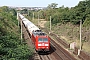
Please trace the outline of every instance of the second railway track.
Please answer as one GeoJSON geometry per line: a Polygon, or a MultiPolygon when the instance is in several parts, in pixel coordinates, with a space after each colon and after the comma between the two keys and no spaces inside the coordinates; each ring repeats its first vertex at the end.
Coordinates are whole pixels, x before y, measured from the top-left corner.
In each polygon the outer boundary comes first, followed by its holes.
{"type": "Polygon", "coordinates": [[[51,43],[56,49],[55,53],[62,59],[59,60],[76,60],[69,52],[64,49],[53,40],[52,39],[51,43]]]}

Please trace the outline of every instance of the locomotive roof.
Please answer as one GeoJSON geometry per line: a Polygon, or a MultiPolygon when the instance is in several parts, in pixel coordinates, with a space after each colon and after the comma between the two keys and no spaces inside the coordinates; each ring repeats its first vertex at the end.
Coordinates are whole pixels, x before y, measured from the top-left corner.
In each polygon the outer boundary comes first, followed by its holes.
{"type": "Polygon", "coordinates": [[[39,35],[37,36],[45,36],[46,34],[40,30],[37,30],[33,32],[33,35],[35,36],[39,35]]]}

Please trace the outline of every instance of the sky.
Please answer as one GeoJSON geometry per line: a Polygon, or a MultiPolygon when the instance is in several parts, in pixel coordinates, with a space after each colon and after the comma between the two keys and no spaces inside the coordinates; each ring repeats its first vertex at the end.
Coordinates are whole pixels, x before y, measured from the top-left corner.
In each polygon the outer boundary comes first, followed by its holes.
{"type": "Polygon", "coordinates": [[[82,0],[0,0],[0,6],[8,6],[21,7],[47,7],[49,5],[47,4],[56,3],[57,3],[59,8],[60,7],[63,5],[66,7],[73,7],[77,5],[78,5],[79,1],[84,1],[82,0]]]}

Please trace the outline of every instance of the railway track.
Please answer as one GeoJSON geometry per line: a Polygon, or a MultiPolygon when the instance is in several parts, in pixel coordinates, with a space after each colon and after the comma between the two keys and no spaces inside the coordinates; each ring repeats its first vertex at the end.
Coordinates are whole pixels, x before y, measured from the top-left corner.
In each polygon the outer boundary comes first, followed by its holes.
{"type": "Polygon", "coordinates": [[[64,41],[62,40],[58,37],[56,37],[58,36],[52,33],[50,33],[51,36],[55,36],[54,37],[58,42],[64,46],[64,47],[69,48],[69,44],[68,44],[64,41]]]}
{"type": "MultiPolygon", "coordinates": [[[[63,40],[59,38],[56,34],[52,33],[51,31],[50,35],[49,32],[47,29],[40,27],[42,30],[48,34],[53,37],[55,42],[61,46],[66,48],[70,48],[68,43],[67,43],[63,40]]],[[[72,53],[74,57],[78,60],[80,60],[82,59],[72,53]]]]}
{"type": "Polygon", "coordinates": [[[52,60],[50,56],[48,55],[39,55],[41,60],[52,60]]]}
{"type": "Polygon", "coordinates": [[[55,53],[62,59],[59,60],[76,60],[72,55],[65,50],[59,45],[54,41],[52,39],[51,43],[56,49],[55,53]]]}
{"type": "MultiPolygon", "coordinates": [[[[70,55],[66,55],[67,53],[67,52],[60,50],[62,49],[57,43],[52,40],[51,40],[50,44],[51,42],[51,48],[49,53],[45,54],[40,54],[35,51],[33,55],[35,56],[31,59],[34,60],[77,60],[70,55]]],[[[30,39],[31,41],[30,36],[30,35],[26,28],[25,27],[23,23],[23,28],[24,32],[23,33],[28,45],[31,46],[33,46],[31,42],[30,39]]],[[[33,47],[33,48],[34,48],[35,47],[33,47]]]]}
{"type": "MultiPolygon", "coordinates": [[[[49,55],[45,54],[40,54],[35,51],[34,52],[32,58],[30,56],[29,60],[52,60],[49,55]]],[[[30,47],[34,48],[34,46],[31,40],[30,35],[24,24],[22,24],[22,29],[23,27],[22,31],[23,29],[23,36],[27,43],[30,47]]]]}
{"type": "Polygon", "coordinates": [[[50,56],[50,55],[43,53],[38,53],[35,51],[34,55],[34,59],[32,60],[53,60],[50,56]]]}

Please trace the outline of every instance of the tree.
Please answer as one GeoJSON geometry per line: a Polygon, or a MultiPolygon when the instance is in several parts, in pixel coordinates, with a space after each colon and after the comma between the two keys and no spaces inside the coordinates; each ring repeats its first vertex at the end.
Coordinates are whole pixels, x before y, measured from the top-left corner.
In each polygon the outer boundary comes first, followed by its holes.
{"type": "Polygon", "coordinates": [[[90,8],[90,0],[86,0],[85,3],[86,1],[86,6],[90,8]]]}
{"type": "Polygon", "coordinates": [[[9,8],[7,6],[3,6],[2,8],[1,6],[2,11],[5,12],[9,12],[9,8]]]}
{"type": "Polygon", "coordinates": [[[11,11],[12,15],[16,16],[17,14],[16,10],[15,9],[11,9],[11,11]]]}
{"type": "Polygon", "coordinates": [[[58,4],[56,3],[52,3],[48,5],[47,8],[50,9],[55,9],[56,8],[58,4]]]}

